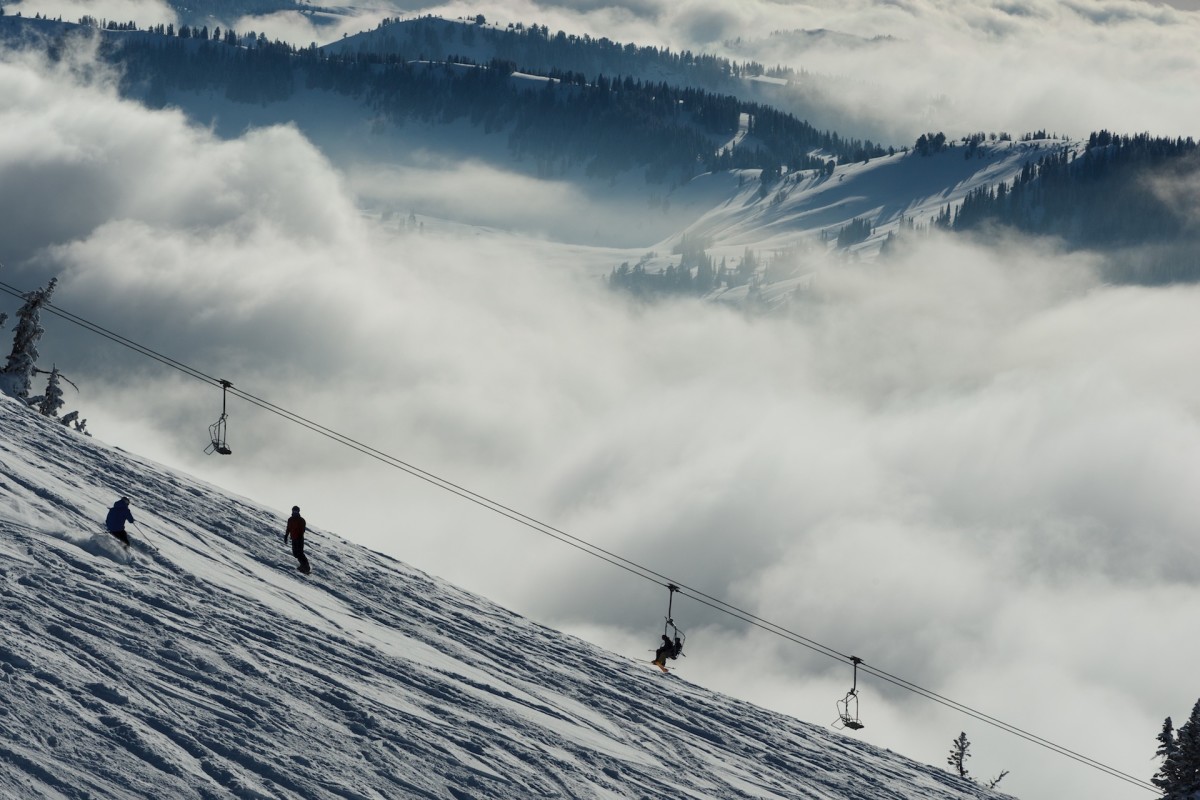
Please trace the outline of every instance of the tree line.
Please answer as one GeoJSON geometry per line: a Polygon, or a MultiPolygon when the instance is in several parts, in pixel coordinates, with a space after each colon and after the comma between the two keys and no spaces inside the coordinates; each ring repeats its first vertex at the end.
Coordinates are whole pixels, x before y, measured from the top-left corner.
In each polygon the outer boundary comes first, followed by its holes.
{"type": "Polygon", "coordinates": [[[721,56],[613,41],[605,37],[570,34],[560,30],[552,33],[546,24],[512,22],[504,27],[488,26],[482,14],[463,22],[427,15],[410,19],[384,18],[373,31],[331,48],[379,54],[404,52],[438,60],[458,49],[487,50],[490,57],[512,61],[527,70],[545,71],[557,69],[588,74],[652,74],[669,76],[669,83],[726,92],[732,92],[741,78],[768,74],[786,79],[794,73],[779,67],[770,69],[754,61],[738,62],[721,56]]]}
{"type": "Polygon", "coordinates": [[[1130,257],[1125,272],[1112,278],[1152,283],[1200,278],[1200,254],[1190,209],[1183,207],[1169,187],[1188,184],[1200,178],[1200,153],[1193,137],[1153,137],[1148,134],[1120,135],[1105,130],[1091,133],[1086,148],[1079,153],[1062,146],[1026,165],[1015,179],[981,187],[969,193],[957,209],[947,209],[934,224],[959,232],[999,227],[1061,238],[1072,247],[1124,252],[1130,257]]]}
{"type": "Polygon", "coordinates": [[[104,37],[100,51],[107,60],[122,67],[122,91],[155,106],[165,104],[171,91],[217,91],[233,102],[265,104],[289,99],[299,88],[318,89],[353,96],[398,125],[411,121],[443,123],[465,120],[485,133],[506,132],[511,153],[543,174],[555,174],[581,165],[589,175],[608,179],[630,169],[642,169],[648,182],[682,182],[703,171],[745,168],[777,172],[824,167],[829,160],[859,160],[885,154],[879,145],[825,131],[771,107],[697,89],[628,77],[553,70],[541,81],[515,79],[516,63],[495,59],[484,65],[457,62],[423,63],[401,54],[327,53],[313,46],[302,48],[254,34],[182,27],[178,30],[159,29],[104,37]],[[749,117],[753,146],[718,148],[717,142],[736,133],[743,113],[749,117]]]}

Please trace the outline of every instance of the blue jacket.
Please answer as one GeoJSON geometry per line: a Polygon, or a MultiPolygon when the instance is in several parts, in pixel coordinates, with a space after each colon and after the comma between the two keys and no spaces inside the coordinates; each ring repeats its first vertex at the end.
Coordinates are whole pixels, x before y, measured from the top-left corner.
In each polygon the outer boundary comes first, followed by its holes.
{"type": "Polygon", "coordinates": [[[129,509],[128,502],[119,499],[109,511],[106,520],[107,531],[111,532],[124,531],[125,523],[135,521],[129,509]]]}

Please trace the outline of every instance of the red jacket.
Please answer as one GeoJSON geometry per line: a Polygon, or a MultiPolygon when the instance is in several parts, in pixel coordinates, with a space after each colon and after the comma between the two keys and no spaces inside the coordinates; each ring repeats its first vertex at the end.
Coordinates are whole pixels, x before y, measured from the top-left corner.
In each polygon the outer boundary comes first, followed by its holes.
{"type": "Polygon", "coordinates": [[[286,532],[289,539],[297,539],[302,538],[306,530],[306,523],[303,517],[297,515],[292,516],[288,519],[286,532]]]}

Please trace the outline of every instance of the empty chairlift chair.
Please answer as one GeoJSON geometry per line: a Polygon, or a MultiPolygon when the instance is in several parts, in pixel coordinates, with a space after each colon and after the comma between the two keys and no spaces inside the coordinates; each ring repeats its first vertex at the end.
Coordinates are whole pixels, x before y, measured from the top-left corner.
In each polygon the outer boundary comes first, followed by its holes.
{"type": "Polygon", "coordinates": [[[230,455],[231,451],[226,442],[226,423],[227,417],[226,408],[227,390],[233,386],[228,380],[221,380],[222,392],[222,411],[220,417],[213,425],[209,426],[211,444],[203,451],[207,454],[217,453],[224,455],[230,455]]]}
{"type": "Polygon", "coordinates": [[[857,687],[857,669],[862,660],[854,655],[850,657],[854,670],[854,678],[852,688],[843,699],[837,702],[838,719],[833,722],[833,727],[840,729],[860,730],[865,726],[859,719],[857,687]]]}

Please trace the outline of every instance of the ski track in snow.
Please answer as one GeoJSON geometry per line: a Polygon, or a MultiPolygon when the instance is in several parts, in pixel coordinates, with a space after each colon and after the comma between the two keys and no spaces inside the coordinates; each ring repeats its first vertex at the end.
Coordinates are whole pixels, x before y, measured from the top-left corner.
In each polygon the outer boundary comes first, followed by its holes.
{"type": "Polygon", "coordinates": [[[307,537],[314,574],[302,577],[282,539],[283,515],[68,430],[0,397],[0,597],[4,626],[0,655],[0,797],[9,798],[607,798],[951,798],[996,796],[936,768],[920,765],[851,738],[731,699],[541,626],[395,561],[317,529],[307,537]],[[133,498],[132,555],[102,529],[106,509],[122,494],[133,498]]]}

